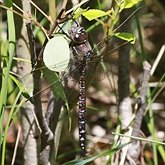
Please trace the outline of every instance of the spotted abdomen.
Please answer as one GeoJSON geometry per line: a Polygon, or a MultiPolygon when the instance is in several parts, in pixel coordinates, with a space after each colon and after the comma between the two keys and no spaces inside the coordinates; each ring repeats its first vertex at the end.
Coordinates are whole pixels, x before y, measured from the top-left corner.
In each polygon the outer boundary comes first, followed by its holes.
{"type": "Polygon", "coordinates": [[[78,114],[79,118],[79,134],[80,146],[83,151],[86,152],[86,101],[85,86],[85,79],[83,75],[80,77],[79,84],[79,91],[80,89],[79,96],[79,110],[78,114]]]}

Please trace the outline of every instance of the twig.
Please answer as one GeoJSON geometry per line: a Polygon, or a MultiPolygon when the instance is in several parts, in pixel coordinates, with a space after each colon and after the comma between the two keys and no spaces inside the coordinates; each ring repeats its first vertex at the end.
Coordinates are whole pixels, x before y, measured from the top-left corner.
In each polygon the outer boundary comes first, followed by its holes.
{"type": "MultiPolygon", "coordinates": [[[[65,22],[65,19],[62,19],[61,17],[63,14],[65,9],[61,9],[60,13],[59,14],[53,24],[51,28],[48,33],[47,39],[45,39],[44,43],[41,50],[40,51],[38,57],[37,57],[40,62],[42,59],[44,49],[48,41],[48,40],[51,36],[58,24],[61,23],[65,22]]],[[[36,68],[38,68],[37,66],[36,68]]]]}
{"type": "Polygon", "coordinates": [[[64,9],[65,9],[68,2],[68,0],[63,0],[62,7],[64,9]]]}
{"type": "Polygon", "coordinates": [[[152,76],[153,75],[160,60],[162,58],[165,51],[165,44],[163,44],[157,56],[156,60],[155,60],[153,65],[151,69],[150,75],[152,76]]]}
{"type": "Polygon", "coordinates": [[[46,118],[47,123],[50,125],[50,120],[53,114],[54,104],[54,96],[52,90],[49,94],[49,96],[48,100],[49,100],[46,112],[45,116],[46,118]]]}
{"type": "MultiPolygon", "coordinates": [[[[125,45],[127,46],[121,47],[119,49],[119,72],[118,70],[119,78],[118,82],[119,98],[119,102],[120,104],[123,100],[124,99],[128,97],[129,95],[130,89],[129,91],[130,79],[130,58],[129,54],[130,48],[130,44],[125,45]]],[[[120,15],[120,22],[122,22],[132,13],[132,9],[130,9],[126,11],[123,11],[120,15]]],[[[131,20],[127,20],[127,24],[123,24],[121,30],[126,32],[130,32],[131,30],[131,20]]],[[[123,42],[122,40],[121,42],[123,42]]]]}
{"type": "Polygon", "coordinates": [[[55,154],[54,155],[56,160],[59,145],[61,134],[62,128],[64,121],[64,117],[66,113],[66,111],[63,105],[61,108],[60,116],[59,114],[59,120],[56,127],[55,131],[54,135],[55,133],[54,142],[55,154]]]}
{"type": "MultiPolygon", "coordinates": [[[[35,111],[37,118],[39,122],[40,127],[42,131],[41,136],[41,147],[40,156],[40,160],[42,163],[43,164],[47,164],[49,160],[50,146],[50,141],[53,140],[53,133],[49,127],[49,126],[46,120],[45,116],[43,116],[43,114],[41,100],[40,94],[39,94],[34,97],[33,96],[34,101],[35,111]]],[[[34,64],[35,62],[37,57],[36,54],[36,50],[34,38],[32,31],[31,21],[26,25],[27,27],[28,35],[30,43],[31,57],[32,65],[34,68],[34,64]]],[[[33,95],[41,90],[41,85],[40,78],[41,72],[42,71],[38,70],[33,73],[34,87],[33,95]]]]}
{"type": "Polygon", "coordinates": [[[138,98],[137,99],[137,103],[138,107],[137,109],[137,113],[135,117],[135,121],[134,125],[133,134],[131,135],[135,136],[138,136],[140,131],[142,121],[144,112],[145,112],[147,104],[146,103],[147,92],[149,77],[150,79],[150,68],[151,68],[150,64],[146,61],[144,61],[143,66],[144,72],[143,76],[142,85],[140,88],[140,93],[138,98]]]}
{"type": "Polygon", "coordinates": [[[52,20],[49,18],[51,17],[49,17],[45,14],[43,10],[40,10],[42,9],[38,7],[34,2],[30,0],[30,3],[41,13],[52,23],[52,20]]]}
{"type": "MultiPolygon", "coordinates": [[[[38,21],[34,19],[30,13],[26,12],[23,10],[18,6],[14,3],[13,2],[13,6],[17,8],[17,9],[23,13],[23,15],[22,15],[16,11],[13,10],[13,12],[22,17],[26,20],[29,21],[27,20],[32,20],[33,23],[37,26],[44,32],[45,36],[47,36],[47,33],[43,26],[40,26],[42,25],[38,22],[36,22],[38,21]]],[[[10,10],[10,8],[7,9],[10,10]]]]}
{"type": "MultiPolygon", "coordinates": [[[[21,113],[22,126],[24,141],[24,164],[37,164],[37,141],[35,137],[37,136],[35,121],[35,116],[33,115],[34,107],[28,100],[21,108],[20,114],[21,113]]],[[[20,36],[17,42],[17,46],[16,53],[18,58],[22,59],[26,59],[30,61],[29,42],[26,26],[25,25],[27,20],[29,21],[30,18],[27,15],[28,12],[30,16],[31,11],[31,7],[29,1],[25,0],[21,0],[23,14],[21,15],[23,19],[23,24],[19,25],[22,26],[20,36]]],[[[20,80],[24,86],[28,89],[28,93],[31,95],[32,94],[33,84],[33,80],[32,76],[27,76],[32,69],[30,63],[21,61],[17,61],[17,72],[20,78],[20,80]]]]}
{"type": "Polygon", "coordinates": [[[16,155],[18,147],[19,139],[20,139],[21,127],[19,126],[18,130],[17,137],[15,145],[14,152],[12,159],[12,161],[11,165],[14,165],[16,155]]]}
{"type": "Polygon", "coordinates": [[[83,4],[89,1],[90,0],[84,0],[82,1],[76,5],[71,9],[66,12],[66,14],[70,13],[78,8],[83,4]]]}
{"type": "Polygon", "coordinates": [[[162,145],[164,145],[165,147],[165,143],[153,140],[143,138],[139,137],[131,136],[123,134],[117,133],[112,132],[113,135],[117,135],[130,138],[136,140],[144,141],[152,143],[156,143],[162,145]]]}

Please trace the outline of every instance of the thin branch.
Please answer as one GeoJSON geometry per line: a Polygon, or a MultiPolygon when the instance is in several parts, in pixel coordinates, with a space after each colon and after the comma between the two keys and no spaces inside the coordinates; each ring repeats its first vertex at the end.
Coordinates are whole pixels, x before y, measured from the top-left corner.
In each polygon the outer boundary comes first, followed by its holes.
{"type": "Polygon", "coordinates": [[[12,161],[11,165],[14,165],[17,151],[18,147],[18,145],[20,137],[21,131],[21,127],[19,125],[17,136],[15,145],[14,152],[12,159],[12,161]]]}
{"type": "Polygon", "coordinates": [[[157,67],[160,60],[162,58],[165,51],[165,44],[163,44],[157,56],[156,60],[155,60],[153,65],[152,66],[150,74],[152,76],[154,73],[156,69],[156,67],[157,67]]]}
{"type": "Polygon", "coordinates": [[[139,137],[131,136],[123,134],[112,132],[113,135],[116,135],[130,138],[137,141],[138,140],[147,142],[154,143],[158,144],[163,145],[165,146],[165,143],[163,142],[153,140],[139,137]]]}
{"type": "MultiPolygon", "coordinates": [[[[41,141],[40,158],[40,164],[48,164],[49,160],[50,148],[50,143],[52,139],[53,141],[53,133],[49,127],[49,126],[46,120],[45,116],[43,116],[42,106],[41,102],[41,98],[40,94],[39,94],[32,98],[34,99],[35,111],[37,118],[39,122],[40,127],[42,131],[41,136],[41,141]]],[[[35,42],[32,30],[31,22],[30,22],[26,25],[27,27],[28,35],[30,43],[31,56],[32,66],[34,67],[35,62],[37,58],[36,51],[35,42]]],[[[34,85],[34,89],[33,94],[37,93],[37,92],[41,91],[41,83],[40,79],[41,75],[41,71],[39,70],[38,70],[33,73],[34,85]]]]}
{"type": "Polygon", "coordinates": [[[150,83],[148,83],[150,76],[150,71],[151,67],[149,63],[146,60],[143,64],[144,74],[143,73],[142,86],[140,88],[140,93],[138,98],[137,99],[137,103],[138,107],[137,109],[137,113],[135,117],[135,120],[133,134],[131,135],[135,136],[139,136],[139,134],[140,130],[143,117],[145,111],[147,106],[146,102],[147,94],[147,89],[149,85],[148,84],[150,83]]]}
{"type": "Polygon", "coordinates": [[[30,0],[30,2],[42,15],[43,13],[43,17],[44,15],[46,19],[47,18],[51,23],[52,25],[52,21],[49,16],[45,13],[43,12],[45,11],[41,10],[42,9],[38,7],[34,2],[30,0]]]}
{"type": "Polygon", "coordinates": [[[65,9],[68,2],[68,0],[63,0],[62,7],[62,9],[65,9]]]}
{"type": "MultiPolygon", "coordinates": [[[[62,9],[54,22],[50,30],[49,29],[48,35],[44,42],[42,49],[41,49],[39,54],[37,58],[38,58],[39,62],[42,58],[44,49],[48,41],[48,40],[51,36],[55,29],[59,23],[63,23],[62,22],[60,19],[64,12],[64,9],[62,9]]],[[[38,68],[36,65],[36,70],[38,68]]],[[[38,62],[37,63],[38,65],[38,62]]]]}
{"type": "Polygon", "coordinates": [[[43,25],[42,27],[40,23],[36,21],[33,17],[25,12],[15,4],[13,2],[13,6],[14,6],[24,14],[22,14],[14,10],[13,9],[0,4],[0,7],[7,10],[11,11],[21,17],[25,19],[26,20],[30,20],[28,19],[32,20],[33,23],[41,29],[47,38],[49,37],[47,37],[47,33],[46,29],[44,29],[43,25]]]}
{"type": "Polygon", "coordinates": [[[54,153],[55,159],[56,159],[59,146],[60,139],[61,135],[62,128],[64,121],[64,117],[66,113],[66,111],[63,105],[61,108],[60,116],[59,114],[59,120],[56,127],[55,132],[54,142],[55,154],[54,153]]]}

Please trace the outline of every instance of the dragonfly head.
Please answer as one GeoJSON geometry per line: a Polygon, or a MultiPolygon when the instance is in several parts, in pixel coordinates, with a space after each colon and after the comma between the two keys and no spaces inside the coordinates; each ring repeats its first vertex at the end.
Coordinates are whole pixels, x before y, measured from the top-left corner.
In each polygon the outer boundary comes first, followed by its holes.
{"type": "Polygon", "coordinates": [[[77,27],[73,29],[71,29],[69,33],[70,33],[71,38],[73,41],[74,42],[78,44],[81,44],[87,41],[88,40],[88,36],[86,32],[83,27],[77,27]]]}

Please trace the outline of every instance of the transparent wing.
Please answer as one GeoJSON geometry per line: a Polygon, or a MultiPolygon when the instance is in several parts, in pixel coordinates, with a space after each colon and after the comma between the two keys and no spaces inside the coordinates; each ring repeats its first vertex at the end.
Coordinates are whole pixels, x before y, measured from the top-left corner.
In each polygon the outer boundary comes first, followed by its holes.
{"type": "MultiPolygon", "coordinates": [[[[50,70],[45,66],[41,67],[34,70],[23,78],[22,79],[26,78],[35,72],[40,71],[42,72],[42,75],[40,79],[35,79],[35,81],[39,81],[43,82],[42,89],[34,94],[34,95],[26,99],[33,100],[33,98],[39,95],[42,97],[42,101],[47,96],[51,89],[56,98],[60,98],[64,100],[66,100],[66,97],[70,97],[75,91],[76,90],[74,89],[78,89],[77,83],[79,79],[79,71],[78,71],[81,66],[81,65],[74,66],[74,63],[72,59],[70,59],[70,61],[68,65],[63,72],[59,73],[50,70]],[[66,89],[63,87],[66,86],[66,89]],[[46,80],[46,84],[45,82],[46,80]]],[[[65,60],[59,64],[58,65],[59,68],[65,66],[68,61],[69,60],[65,60]]],[[[51,67],[53,67],[52,65],[51,67]]]]}
{"type": "MultiPolygon", "coordinates": [[[[124,46],[129,42],[125,42],[121,45],[118,45],[118,39],[115,37],[110,37],[108,36],[99,43],[97,45],[93,50],[93,56],[91,60],[90,60],[88,64],[86,77],[87,85],[88,86],[94,78],[100,79],[104,79],[107,75],[108,71],[110,73],[116,74],[117,72],[118,58],[118,49],[123,46],[124,46]],[[102,70],[102,72],[100,72],[100,67],[102,70]]],[[[39,92],[35,93],[33,97],[34,97],[39,94],[42,94],[43,99],[51,89],[56,97],[59,97],[65,100],[65,98],[74,94],[76,98],[78,96],[77,95],[73,93],[77,90],[74,89],[78,89],[77,83],[79,80],[80,75],[79,70],[82,66],[79,64],[75,66],[74,60],[70,58],[70,61],[68,65],[65,69],[60,75],[50,70],[45,68],[45,66],[44,66],[33,71],[34,72],[38,70],[39,69],[41,69],[43,73],[43,77],[45,78],[48,83],[48,85],[43,87],[39,92]],[[65,90],[63,86],[67,86],[65,90]],[[65,97],[65,92],[67,93],[66,95],[65,97]]],[[[62,61],[58,64],[58,68],[63,68],[68,63],[68,59],[63,61],[62,61]]],[[[53,67],[55,66],[50,66],[53,67]]]]}

